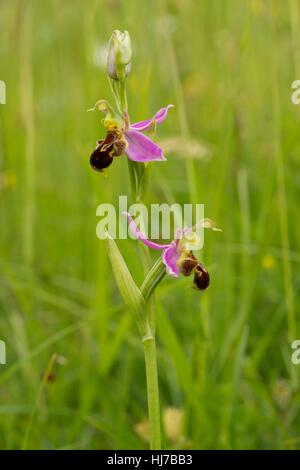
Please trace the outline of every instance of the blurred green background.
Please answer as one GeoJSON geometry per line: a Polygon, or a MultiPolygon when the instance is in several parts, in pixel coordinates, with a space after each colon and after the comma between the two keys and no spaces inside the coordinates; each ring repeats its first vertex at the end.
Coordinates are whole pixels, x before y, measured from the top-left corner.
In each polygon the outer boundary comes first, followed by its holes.
{"type": "MultiPolygon", "coordinates": [[[[126,158],[116,159],[105,177],[89,169],[89,155],[104,133],[99,114],[85,112],[100,98],[112,99],[105,72],[106,43],[114,29],[130,30],[134,51],[132,73],[128,81],[129,110],[133,122],[153,115],[160,107],[172,102],[176,106],[158,132],[158,140],[165,146],[168,162],[153,164],[148,202],[205,203],[205,215],[215,220],[224,233],[207,233],[205,246],[199,257],[211,273],[211,287],[202,294],[190,289],[191,278],[166,278],[157,290],[157,324],[160,394],[165,425],[164,448],[300,449],[300,393],[298,388],[300,368],[291,364],[291,341],[300,337],[297,305],[300,299],[299,252],[300,230],[298,226],[300,178],[299,108],[291,103],[291,83],[300,77],[300,1],[260,0],[86,0],[0,0],[0,79],[7,83],[7,104],[0,106],[0,209],[1,224],[0,297],[0,338],[7,343],[7,365],[0,365],[0,447],[4,449],[125,449],[147,448],[147,410],[143,353],[134,321],[123,305],[113,278],[104,243],[96,238],[96,207],[103,202],[117,203],[119,194],[130,194],[126,158]]],[[[136,281],[142,282],[142,270],[136,241],[118,243],[136,281]]]]}

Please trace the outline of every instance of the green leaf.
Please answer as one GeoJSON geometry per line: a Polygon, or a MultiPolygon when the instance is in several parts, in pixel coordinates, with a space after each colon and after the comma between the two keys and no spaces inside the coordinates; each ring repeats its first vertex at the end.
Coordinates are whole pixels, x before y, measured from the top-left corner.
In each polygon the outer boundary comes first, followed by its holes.
{"type": "Polygon", "coordinates": [[[106,240],[108,253],[111,262],[114,275],[116,281],[121,295],[125,303],[128,307],[131,310],[136,314],[138,327],[142,336],[152,336],[149,327],[146,315],[146,305],[142,293],[135,283],[127,266],[127,265],[114,240],[108,235],[106,240]]]}

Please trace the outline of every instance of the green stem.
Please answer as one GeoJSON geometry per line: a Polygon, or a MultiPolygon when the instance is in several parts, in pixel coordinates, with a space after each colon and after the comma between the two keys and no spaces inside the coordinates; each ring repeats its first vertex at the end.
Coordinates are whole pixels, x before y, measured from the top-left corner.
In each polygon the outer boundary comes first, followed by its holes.
{"type": "Polygon", "coordinates": [[[127,102],[127,96],[126,91],[125,80],[122,80],[120,83],[120,92],[119,90],[120,98],[121,108],[123,112],[123,113],[127,111],[128,107],[127,102]]]}
{"type": "Polygon", "coordinates": [[[156,347],[155,336],[143,338],[144,353],[146,370],[147,389],[148,407],[149,422],[150,434],[150,450],[160,450],[161,448],[160,416],[159,399],[158,379],[157,366],[156,347]]]}
{"type": "Polygon", "coordinates": [[[137,188],[136,173],[134,167],[134,162],[128,158],[127,160],[128,162],[128,168],[130,180],[131,191],[131,195],[133,200],[136,201],[137,197],[137,188]]]}
{"type": "MultiPolygon", "coordinates": [[[[155,309],[153,298],[151,304],[147,306],[144,311],[147,328],[147,332],[143,339],[143,344],[146,372],[147,395],[150,436],[150,449],[161,450],[160,414],[157,363],[155,335],[155,309]]],[[[129,171],[132,197],[137,202],[141,202],[144,193],[143,186],[146,185],[146,167],[139,163],[129,161],[128,167],[129,171]]],[[[111,83],[121,115],[124,116],[127,112],[127,100],[125,80],[115,83],[111,83]]],[[[142,287],[145,291],[146,296],[148,301],[155,288],[159,281],[155,283],[155,273],[161,270],[157,267],[153,273],[153,268],[147,275],[142,287]]],[[[159,275],[159,280],[164,276],[159,275]]],[[[144,259],[146,265],[148,261],[144,259]]],[[[146,253],[143,255],[146,257],[146,253]]]]}
{"type": "Polygon", "coordinates": [[[150,436],[150,450],[161,450],[161,444],[160,417],[159,396],[157,362],[155,331],[155,300],[153,296],[155,288],[165,275],[165,269],[161,270],[163,264],[160,258],[149,271],[141,287],[141,292],[146,303],[149,302],[145,311],[147,325],[148,325],[150,334],[143,338],[143,345],[146,370],[147,390],[148,412],[150,436]]]}
{"type": "Polygon", "coordinates": [[[160,451],[161,447],[160,416],[158,380],[157,363],[155,335],[155,301],[153,294],[156,287],[161,281],[166,274],[165,267],[160,257],[149,271],[140,289],[145,302],[149,302],[146,312],[147,318],[147,325],[149,325],[151,336],[143,338],[144,353],[146,369],[148,406],[150,437],[150,446],[151,450],[155,449],[160,451]]]}

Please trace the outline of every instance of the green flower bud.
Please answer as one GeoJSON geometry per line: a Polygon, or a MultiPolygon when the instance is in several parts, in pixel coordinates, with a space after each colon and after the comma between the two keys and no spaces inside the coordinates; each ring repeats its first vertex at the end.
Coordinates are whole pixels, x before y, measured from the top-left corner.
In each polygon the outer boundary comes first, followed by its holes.
{"type": "Polygon", "coordinates": [[[109,42],[108,51],[107,68],[107,72],[110,78],[116,80],[122,80],[129,75],[131,68],[131,59],[132,55],[131,44],[131,40],[128,31],[120,32],[119,30],[115,30],[112,35],[109,42]]]}

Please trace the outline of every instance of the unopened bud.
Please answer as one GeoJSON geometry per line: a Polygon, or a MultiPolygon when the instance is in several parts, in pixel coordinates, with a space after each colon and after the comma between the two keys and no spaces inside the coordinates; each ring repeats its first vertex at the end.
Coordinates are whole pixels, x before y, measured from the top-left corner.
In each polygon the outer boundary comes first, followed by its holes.
{"type": "Polygon", "coordinates": [[[131,68],[131,59],[132,55],[131,44],[131,40],[128,31],[120,32],[119,30],[115,30],[112,35],[110,39],[108,48],[107,71],[109,77],[115,80],[122,80],[129,75],[131,68]]]}

